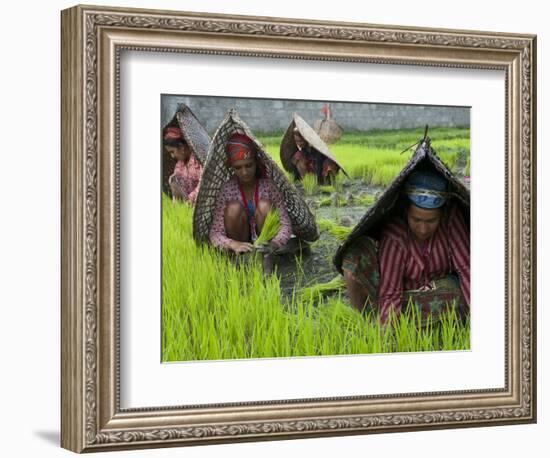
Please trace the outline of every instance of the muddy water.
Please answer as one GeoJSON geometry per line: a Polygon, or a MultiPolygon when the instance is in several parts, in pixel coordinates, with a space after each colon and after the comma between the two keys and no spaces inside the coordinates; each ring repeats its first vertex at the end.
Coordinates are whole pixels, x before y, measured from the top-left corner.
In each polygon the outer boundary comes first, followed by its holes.
{"type": "MultiPolygon", "coordinates": [[[[281,282],[282,289],[285,296],[290,296],[295,288],[320,283],[328,282],[338,274],[333,264],[332,260],[337,249],[342,242],[327,232],[322,231],[319,240],[300,253],[293,255],[278,256],[275,263],[281,282]]],[[[357,205],[357,198],[364,198],[369,196],[373,198],[382,192],[384,188],[368,186],[358,180],[346,183],[340,192],[327,193],[318,191],[312,195],[304,197],[317,219],[328,219],[342,226],[354,227],[370,206],[357,205]],[[325,203],[330,198],[331,203],[327,206],[320,206],[325,203]]]]}

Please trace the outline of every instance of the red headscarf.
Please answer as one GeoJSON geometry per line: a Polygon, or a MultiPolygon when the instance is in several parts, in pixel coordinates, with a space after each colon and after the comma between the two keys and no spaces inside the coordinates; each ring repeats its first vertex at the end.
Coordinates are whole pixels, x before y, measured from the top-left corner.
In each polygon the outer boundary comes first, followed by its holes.
{"type": "Polygon", "coordinates": [[[172,140],[183,139],[183,134],[179,127],[167,127],[164,132],[164,140],[172,140]]]}
{"type": "Polygon", "coordinates": [[[256,148],[254,142],[245,134],[236,133],[231,135],[226,144],[226,151],[229,163],[231,164],[237,161],[251,158],[256,156],[256,148]]]}

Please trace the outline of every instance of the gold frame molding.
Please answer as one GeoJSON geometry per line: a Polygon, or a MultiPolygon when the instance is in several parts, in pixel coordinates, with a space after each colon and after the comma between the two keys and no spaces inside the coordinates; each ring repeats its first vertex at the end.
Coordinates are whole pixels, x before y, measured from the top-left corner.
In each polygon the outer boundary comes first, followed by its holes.
{"type": "Polygon", "coordinates": [[[62,397],[61,446],[76,452],[83,452],[260,440],[267,440],[536,422],[536,36],[528,35],[416,28],[288,19],[84,6],[78,6],[62,11],[62,311],[62,397]],[[123,50],[190,53],[374,63],[501,70],[505,72],[506,131],[505,311],[505,388],[499,389],[258,402],[250,403],[121,410],[119,403],[118,303],[119,273],[119,135],[119,58],[123,50]]]}

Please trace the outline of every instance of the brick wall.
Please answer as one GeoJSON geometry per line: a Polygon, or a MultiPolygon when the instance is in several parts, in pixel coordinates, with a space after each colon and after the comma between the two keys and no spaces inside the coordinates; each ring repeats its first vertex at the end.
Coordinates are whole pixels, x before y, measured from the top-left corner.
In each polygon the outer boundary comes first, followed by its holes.
{"type": "MultiPolygon", "coordinates": [[[[321,110],[325,102],[311,101],[281,100],[199,96],[181,96],[163,95],[161,100],[162,126],[172,118],[179,103],[186,103],[195,114],[210,134],[213,134],[229,108],[235,107],[241,117],[254,132],[268,132],[286,129],[291,120],[292,113],[296,112],[310,124],[323,117],[321,110]]],[[[424,127],[425,125],[454,127],[470,125],[470,111],[468,107],[456,107],[378,104],[331,102],[332,118],[340,124],[344,130],[355,130],[364,131],[372,129],[390,129],[424,127]]]]}

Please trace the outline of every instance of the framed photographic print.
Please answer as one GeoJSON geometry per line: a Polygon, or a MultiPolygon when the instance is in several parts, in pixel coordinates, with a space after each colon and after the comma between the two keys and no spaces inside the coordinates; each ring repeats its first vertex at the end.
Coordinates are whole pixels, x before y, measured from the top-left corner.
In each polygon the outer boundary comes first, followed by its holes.
{"type": "Polygon", "coordinates": [[[526,35],[99,7],[79,6],[62,11],[62,447],[78,452],[533,422],[536,418],[536,274],[536,119],[536,37],[526,35]]]}

